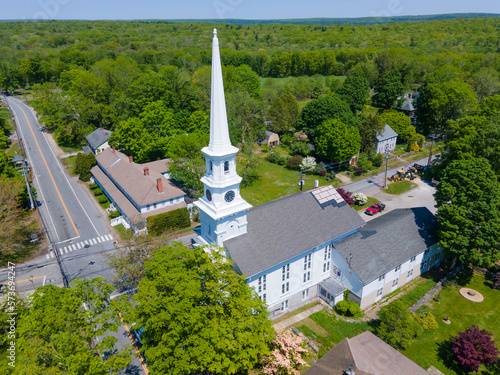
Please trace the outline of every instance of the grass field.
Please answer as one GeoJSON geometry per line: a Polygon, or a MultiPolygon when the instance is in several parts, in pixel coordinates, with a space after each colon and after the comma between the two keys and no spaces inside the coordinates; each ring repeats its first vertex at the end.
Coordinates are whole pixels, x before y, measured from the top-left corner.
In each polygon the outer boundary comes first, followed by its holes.
{"type": "MultiPolygon", "coordinates": [[[[450,335],[454,336],[474,324],[493,333],[493,337],[497,340],[497,348],[500,337],[500,303],[500,290],[495,290],[490,287],[491,283],[485,279],[484,275],[476,273],[470,278],[463,275],[443,288],[439,297],[434,300],[429,310],[435,317],[439,326],[438,330],[426,332],[409,346],[403,353],[425,369],[432,365],[447,375],[463,375],[462,371],[455,366],[449,357],[450,353],[446,342],[450,337],[450,335]],[[461,287],[468,287],[480,292],[484,297],[484,301],[480,303],[471,302],[462,297],[459,293],[461,287]],[[451,324],[445,324],[443,320],[446,316],[450,316],[451,324]]],[[[500,374],[498,367],[491,371],[481,368],[479,372],[482,375],[500,374]]]]}
{"type": "MultiPolygon", "coordinates": [[[[243,198],[253,205],[258,205],[301,191],[298,182],[299,176],[297,172],[287,169],[286,167],[271,163],[264,158],[258,168],[260,179],[251,186],[241,188],[241,194],[243,198]]],[[[331,185],[336,186],[340,186],[340,180],[336,179],[332,181],[326,181],[326,178],[315,175],[307,175],[303,177],[304,181],[303,190],[314,188],[314,181],[319,179],[319,186],[331,185]]]]}
{"type": "Polygon", "coordinates": [[[14,132],[15,130],[14,124],[12,120],[10,110],[7,108],[0,108],[0,119],[4,119],[6,120],[5,123],[6,130],[10,133],[14,132]]]}
{"type": "Polygon", "coordinates": [[[410,181],[397,181],[388,185],[388,188],[383,192],[390,194],[399,195],[416,187],[418,185],[410,181]]]}
{"type": "Polygon", "coordinates": [[[74,156],[70,157],[61,159],[62,164],[65,166],[70,176],[78,176],[74,172],[76,164],[76,156],[74,156]]]}

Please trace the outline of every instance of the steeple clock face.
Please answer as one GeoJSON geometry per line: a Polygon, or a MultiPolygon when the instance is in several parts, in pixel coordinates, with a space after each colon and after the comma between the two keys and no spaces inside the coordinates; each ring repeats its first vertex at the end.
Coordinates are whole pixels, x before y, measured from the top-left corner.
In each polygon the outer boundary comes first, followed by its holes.
{"type": "Polygon", "coordinates": [[[207,189],[206,192],[206,196],[209,202],[210,201],[212,200],[212,195],[209,189],[207,189]]]}
{"type": "Polygon", "coordinates": [[[229,203],[233,201],[235,197],[235,192],[232,190],[230,190],[226,192],[224,198],[227,203],[229,203]]]}

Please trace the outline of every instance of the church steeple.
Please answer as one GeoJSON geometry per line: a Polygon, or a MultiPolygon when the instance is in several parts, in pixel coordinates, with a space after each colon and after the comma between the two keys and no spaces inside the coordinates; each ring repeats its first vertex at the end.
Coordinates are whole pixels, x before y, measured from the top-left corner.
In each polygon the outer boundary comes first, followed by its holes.
{"type": "Polygon", "coordinates": [[[214,30],[212,55],[211,92],[210,137],[209,145],[201,150],[205,156],[206,162],[206,173],[201,180],[205,187],[204,196],[194,203],[200,210],[201,233],[199,237],[200,243],[215,243],[219,245],[223,245],[224,240],[245,233],[247,228],[246,213],[251,207],[240,195],[239,186],[242,179],[236,172],[236,156],[239,149],[231,145],[229,134],[227,118],[218,38],[216,28],[214,30]]]}
{"type": "Polygon", "coordinates": [[[218,155],[222,153],[227,153],[228,150],[234,151],[230,141],[228,127],[224,90],[222,73],[219,46],[219,42],[217,36],[217,31],[215,28],[213,31],[212,58],[211,85],[211,101],[210,124],[210,140],[208,148],[204,150],[213,155],[218,155]]]}

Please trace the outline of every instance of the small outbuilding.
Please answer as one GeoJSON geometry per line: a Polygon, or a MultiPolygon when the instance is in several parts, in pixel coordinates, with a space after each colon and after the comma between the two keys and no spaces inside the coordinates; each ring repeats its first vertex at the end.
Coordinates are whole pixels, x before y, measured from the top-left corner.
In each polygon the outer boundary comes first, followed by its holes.
{"type": "Polygon", "coordinates": [[[382,134],[377,136],[376,146],[376,153],[384,153],[386,150],[387,145],[387,152],[391,152],[395,150],[398,134],[386,123],[382,134]]]}
{"type": "Polygon", "coordinates": [[[259,142],[262,144],[266,144],[270,147],[274,147],[279,145],[280,143],[279,135],[270,131],[265,131],[265,137],[259,142]]]}
{"type": "MultiPolygon", "coordinates": [[[[95,155],[97,155],[106,149],[110,147],[108,143],[108,140],[112,133],[112,131],[101,128],[103,127],[97,129],[85,137],[91,150],[95,155]]],[[[85,149],[84,148],[84,152],[87,153],[85,149]]]]}

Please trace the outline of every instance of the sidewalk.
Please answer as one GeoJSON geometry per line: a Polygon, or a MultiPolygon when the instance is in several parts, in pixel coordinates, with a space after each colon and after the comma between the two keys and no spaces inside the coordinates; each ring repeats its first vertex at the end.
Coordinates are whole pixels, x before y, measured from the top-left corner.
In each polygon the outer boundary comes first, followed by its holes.
{"type": "Polygon", "coordinates": [[[289,326],[290,326],[304,319],[305,319],[314,313],[324,309],[323,305],[320,302],[319,304],[294,316],[281,322],[274,324],[275,329],[278,330],[283,330],[289,326]]]}

